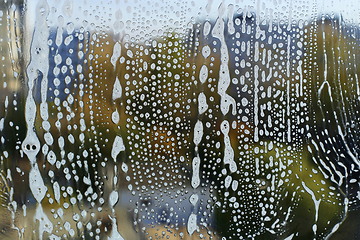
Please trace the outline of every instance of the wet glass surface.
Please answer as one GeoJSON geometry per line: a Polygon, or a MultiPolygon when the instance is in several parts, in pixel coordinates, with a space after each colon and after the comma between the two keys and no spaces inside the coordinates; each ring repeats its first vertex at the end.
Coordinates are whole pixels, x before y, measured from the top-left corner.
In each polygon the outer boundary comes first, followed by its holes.
{"type": "Polygon", "coordinates": [[[358,63],[360,50],[359,25],[360,7],[357,1],[330,2],[310,1],[135,1],[48,0],[29,1],[13,0],[0,3],[0,223],[0,239],[286,239],[358,239],[360,222],[358,218],[360,194],[359,181],[360,160],[359,117],[360,89],[358,63]]]}

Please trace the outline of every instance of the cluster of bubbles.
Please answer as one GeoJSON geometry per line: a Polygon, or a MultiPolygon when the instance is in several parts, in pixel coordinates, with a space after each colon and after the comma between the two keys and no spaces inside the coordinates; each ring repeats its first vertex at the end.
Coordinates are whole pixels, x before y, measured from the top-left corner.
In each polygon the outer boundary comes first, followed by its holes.
{"type": "Polygon", "coordinates": [[[355,55],[350,51],[359,51],[358,28],[335,16],[324,16],[319,21],[317,8],[310,9],[299,3],[287,7],[276,5],[272,7],[219,3],[200,6],[195,2],[149,2],[114,1],[80,4],[70,0],[58,1],[39,0],[35,8],[33,32],[24,34],[24,40],[18,39],[19,26],[29,27],[25,18],[16,18],[24,5],[10,2],[0,10],[1,31],[9,35],[12,44],[0,42],[2,49],[2,64],[0,121],[1,149],[1,198],[4,208],[12,217],[9,225],[21,238],[32,239],[92,238],[97,239],[185,239],[190,236],[202,239],[276,239],[327,238],[337,230],[349,211],[357,207],[360,196],[358,180],[359,168],[356,128],[358,119],[357,102],[360,94],[355,55]],[[338,35],[345,46],[336,45],[338,35]]]}

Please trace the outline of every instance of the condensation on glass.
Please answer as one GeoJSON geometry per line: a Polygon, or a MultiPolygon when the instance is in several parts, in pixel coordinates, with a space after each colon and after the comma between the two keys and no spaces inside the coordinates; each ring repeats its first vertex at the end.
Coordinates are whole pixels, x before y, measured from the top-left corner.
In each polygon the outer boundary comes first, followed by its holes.
{"type": "Polygon", "coordinates": [[[0,239],[222,239],[356,239],[359,234],[359,204],[360,136],[359,131],[360,89],[358,64],[360,60],[359,3],[347,1],[340,2],[306,1],[149,1],[41,0],[37,1],[7,0],[0,2],[0,203],[0,239]]]}

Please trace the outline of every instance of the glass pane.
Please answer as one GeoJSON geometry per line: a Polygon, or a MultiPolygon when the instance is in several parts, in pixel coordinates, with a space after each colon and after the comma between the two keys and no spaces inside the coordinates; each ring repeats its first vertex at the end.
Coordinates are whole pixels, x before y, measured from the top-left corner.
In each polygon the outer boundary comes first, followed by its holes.
{"type": "Polygon", "coordinates": [[[316,1],[238,1],[148,1],[42,0],[36,1],[8,0],[0,3],[0,142],[0,239],[287,239],[358,239],[360,186],[359,110],[360,92],[358,64],[360,51],[359,24],[360,9],[357,1],[328,2],[316,1]]]}

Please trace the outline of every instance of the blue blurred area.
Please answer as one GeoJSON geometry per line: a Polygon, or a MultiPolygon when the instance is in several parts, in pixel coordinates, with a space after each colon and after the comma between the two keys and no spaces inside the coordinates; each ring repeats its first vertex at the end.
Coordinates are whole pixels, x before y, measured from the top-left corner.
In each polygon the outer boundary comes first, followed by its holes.
{"type": "MultiPolygon", "coordinates": [[[[53,101],[55,97],[58,97],[61,101],[65,100],[69,93],[76,95],[77,87],[79,80],[79,74],[76,69],[79,64],[83,67],[85,67],[84,60],[79,58],[78,52],[81,51],[81,45],[84,46],[87,40],[81,34],[79,30],[75,30],[68,34],[65,30],[61,36],[63,40],[61,45],[56,45],[56,38],[59,38],[58,33],[58,29],[54,28],[50,30],[50,35],[48,40],[49,46],[49,61],[48,84],[47,101],[53,101]],[[61,62],[56,65],[55,58],[61,56],[61,62]],[[58,95],[56,96],[54,91],[58,89],[58,95]],[[65,92],[66,87],[68,90],[65,92]]],[[[38,71],[38,77],[35,82],[34,92],[34,96],[36,103],[41,103],[41,82],[44,74],[38,71]]]]}

